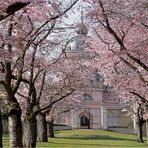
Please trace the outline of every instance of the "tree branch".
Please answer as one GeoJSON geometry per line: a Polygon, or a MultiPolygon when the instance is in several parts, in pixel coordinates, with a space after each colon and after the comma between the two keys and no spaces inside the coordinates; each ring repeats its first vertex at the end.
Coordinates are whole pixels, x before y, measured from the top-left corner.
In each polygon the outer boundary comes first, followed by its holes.
{"type": "Polygon", "coordinates": [[[52,106],[54,104],[58,102],[72,94],[75,90],[73,88],[70,92],[60,97],[59,99],[55,100],[45,107],[42,108],[35,112],[34,111],[34,116],[35,116],[40,112],[46,110],[52,106]]]}
{"type": "Polygon", "coordinates": [[[23,2],[16,2],[8,6],[6,10],[5,11],[6,14],[0,15],[0,21],[1,21],[12,15],[16,12],[20,10],[30,4],[30,2],[25,3],[23,2]]]}

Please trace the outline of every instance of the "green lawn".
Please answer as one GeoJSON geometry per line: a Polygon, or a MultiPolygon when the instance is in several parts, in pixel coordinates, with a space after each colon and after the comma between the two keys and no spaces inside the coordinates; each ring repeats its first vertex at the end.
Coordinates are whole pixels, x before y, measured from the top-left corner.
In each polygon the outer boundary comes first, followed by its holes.
{"type": "MultiPolygon", "coordinates": [[[[141,144],[135,141],[136,137],[136,136],[128,134],[124,134],[111,132],[107,131],[99,130],[89,130],[84,129],[80,130],[68,130],[64,131],[56,132],[55,137],[57,138],[50,138],[48,143],[37,143],[37,148],[42,148],[46,147],[51,148],[99,148],[97,147],[102,148],[144,148],[148,147],[148,145],[146,145],[146,142],[141,144]]],[[[8,145],[8,137],[4,137],[4,148],[10,147],[8,145]]]]}

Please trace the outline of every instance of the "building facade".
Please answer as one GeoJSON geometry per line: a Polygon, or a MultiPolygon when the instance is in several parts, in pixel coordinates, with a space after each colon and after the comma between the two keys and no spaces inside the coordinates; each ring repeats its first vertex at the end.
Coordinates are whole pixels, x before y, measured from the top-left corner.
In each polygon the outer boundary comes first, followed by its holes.
{"type": "MultiPolygon", "coordinates": [[[[83,101],[81,105],[77,111],[73,110],[67,113],[62,114],[58,115],[60,116],[58,122],[58,123],[68,125],[66,126],[70,126],[73,128],[85,128],[98,129],[102,128],[103,129],[107,129],[108,127],[119,126],[120,120],[119,122],[120,114],[120,113],[123,107],[121,104],[119,99],[116,94],[111,87],[108,87],[103,84],[103,77],[99,74],[97,70],[95,72],[91,73],[90,74],[87,81],[90,83],[85,88],[83,87],[79,88],[79,90],[83,95],[82,94],[83,101]]],[[[79,26],[76,31],[77,35],[71,39],[70,44],[66,51],[70,58],[71,57],[75,59],[82,59],[80,58],[74,58],[80,56],[80,53],[85,49],[84,44],[84,42],[87,36],[88,32],[87,26],[85,25],[83,21],[83,16],[81,22],[79,26]]]]}
{"type": "Polygon", "coordinates": [[[77,110],[78,111],[72,110],[67,113],[63,113],[59,115],[60,120],[57,122],[61,122],[59,123],[62,124],[69,126],[73,128],[79,128],[98,129],[106,129],[110,127],[117,127],[121,126],[121,121],[120,123],[121,117],[121,111],[123,108],[122,104],[121,104],[119,99],[116,94],[112,89],[113,88],[106,87],[102,84],[102,80],[98,81],[97,79],[96,86],[92,87],[88,87],[87,89],[83,90],[83,88],[79,91],[83,91],[85,93],[81,96],[85,99],[83,101],[77,110]]]}

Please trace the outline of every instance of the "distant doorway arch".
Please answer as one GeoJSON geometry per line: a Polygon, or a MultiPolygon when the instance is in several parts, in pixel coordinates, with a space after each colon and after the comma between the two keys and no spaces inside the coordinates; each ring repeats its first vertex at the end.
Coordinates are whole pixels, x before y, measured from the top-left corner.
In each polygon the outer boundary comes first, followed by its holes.
{"type": "Polygon", "coordinates": [[[89,127],[90,126],[90,122],[88,117],[84,116],[81,116],[80,119],[81,127],[89,127]]]}
{"type": "Polygon", "coordinates": [[[80,128],[83,128],[88,129],[92,128],[92,114],[91,116],[90,112],[83,112],[79,115],[80,119],[80,128]]]}

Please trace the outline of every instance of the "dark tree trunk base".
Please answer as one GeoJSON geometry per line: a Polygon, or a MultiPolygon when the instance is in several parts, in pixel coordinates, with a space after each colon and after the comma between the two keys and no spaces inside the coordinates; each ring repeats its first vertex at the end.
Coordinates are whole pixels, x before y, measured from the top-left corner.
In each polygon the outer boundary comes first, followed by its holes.
{"type": "Polygon", "coordinates": [[[0,112],[0,148],[4,147],[3,146],[2,138],[3,134],[2,119],[1,114],[1,109],[0,112]]]}
{"type": "Polygon", "coordinates": [[[18,106],[17,109],[13,109],[9,112],[8,121],[9,125],[8,126],[9,130],[10,142],[10,148],[19,148],[23,147],[22,140],[22,129],[21,114],[21,110],[18,106]]]}
{"type": "Polygon", "coordinates": [[[35,148],[36,146],[37,132],[37,122],[35,117],[29,118],[27,120],[27,116],[24,121],[24,125],[23,128],[24,126],[23,130],[24,128],[23,135],[23,139],[24,147],[27,148],[35,148]]]}
{"type": "Polygon", "coordinates": [[[143,124],[139,122],[138,129],[138,136],[137,141],[140,143],[144,143],[143,136],[142,126],[143,124]]]}
{"type": "Polygon", "coordinates": [[[38,137],[38,141],[43,142],[47,142],[48,141],[47,132],[47,125],[46,118],[46,114],[40,113],[39,114],[37,117],[37,129],[38,137]]]}
{"type": "Polygon", "coordinates": [[[49,121],[51,122],[48,122],[48,127],[49,127],[48,131],[48,135],[50,138],[54,138],[54,132],[53,125],[53,121],[49,121]]]}
{"type": "Polygon", "coordinates": [[[148,145],[148,118],[146,121],[146,131],[147,143],[148,145]]]}

